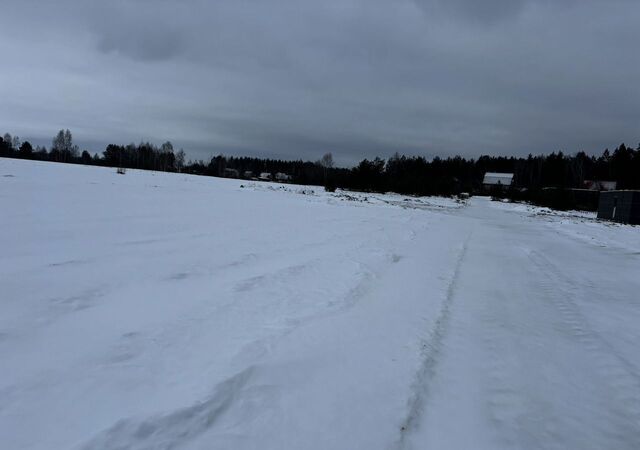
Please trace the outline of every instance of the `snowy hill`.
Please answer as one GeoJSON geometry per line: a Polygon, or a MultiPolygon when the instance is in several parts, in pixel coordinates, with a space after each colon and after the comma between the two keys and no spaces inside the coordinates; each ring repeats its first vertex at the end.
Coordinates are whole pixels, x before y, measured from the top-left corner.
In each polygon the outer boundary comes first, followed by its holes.
{"type": "Polygon", "coordinates": [[[0,159],[0,441],[6,449],[389,449],[637,448],[640,441],[640,306],[640,228],[600,223],[590,214],[563,213],[473,198],[466,205],[450,199],[326,192],[318,188],[138,171],[118,175],[114,169],[0,159]]]}

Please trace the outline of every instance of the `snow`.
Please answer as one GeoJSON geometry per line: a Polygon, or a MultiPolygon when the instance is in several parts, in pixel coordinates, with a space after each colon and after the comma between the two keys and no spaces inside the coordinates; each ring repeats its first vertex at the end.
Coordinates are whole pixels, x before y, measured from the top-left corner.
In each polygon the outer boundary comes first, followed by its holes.
{"type": "Polygon", "coordinates": [[[412,198],[392,194],[326,193],[320,188],[129,170],[122,176],[113,169],[0,159],[0,423],[1,447],[15,449],[283,449],[390,449],[637,448],[640,441],[640,304],[639,299],[640,228],[596,221],[592,214],[563,213],[476,197],[465,203],[443,198],[412,198]]]}

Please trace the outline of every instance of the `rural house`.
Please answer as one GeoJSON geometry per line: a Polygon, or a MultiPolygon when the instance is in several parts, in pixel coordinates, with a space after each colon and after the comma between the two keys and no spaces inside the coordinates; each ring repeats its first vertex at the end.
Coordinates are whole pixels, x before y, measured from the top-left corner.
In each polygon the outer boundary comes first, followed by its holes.
{"type": "Polygon", "coordinates": [[[486,172],[483,181],[483,187],[485,191],[489,191],[498,189],[499,190],[510,187],[513,183],[514,173],[504,173],[486,172]]]}
{"type": "Polygon", "coordinates": [[[235,169],[229,168],[225,168],[224,171],[224,177],[231,178],[238,178],[239,176],[239,171],[235,169]]]}
{"type": "Polygon", "coordinates": [[[609,191],[616,190],[617,185],[616,181],[589,180],[588,180],[584,180],[584,188],[589,190],[596,191],[609,191]]]}
{"type": "Polygon", "coordinates": [[[289,175],[284,173],[279,172],[275,174],[275,179],[280,182],[290,182],[292,179],[293,178],[289,175]]]}

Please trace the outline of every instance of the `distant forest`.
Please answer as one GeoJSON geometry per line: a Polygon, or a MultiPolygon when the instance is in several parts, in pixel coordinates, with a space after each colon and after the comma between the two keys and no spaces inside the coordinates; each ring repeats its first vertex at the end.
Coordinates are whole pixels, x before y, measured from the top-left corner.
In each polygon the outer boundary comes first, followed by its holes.
{"type": "MultiPolygon", "coordinates": [[[[540,193],[554,187],[557,193],[583,187],[584,180],[598,180],[617,181],[617,189],[640,189],[640,147],[633,149],[622,144],[611,153],[607,148],[600,157],[589,156],[583,152],[572,155],[556,152],[546,155],[530,155],[526,158],[482,156],[476,159],[468,159],[457,156],[444,159],[437,157],[431,160],[418,156],[407,156],[396,154],[386,160],[381,158],[365,159],[353,168],[336,168],[330,152],[315,162],[298,160],[290,161],[249,157],[215,156],[209,161],[186,161],[183,149],[176,151],[170,141],[158,146],[148,143],[121,145],[108,144],[101,155],[82,151],[74,144],[70,130],[61,130],[53,139],[49,151],[44,147],[34,147],[29,143],[7,133],[0,140],[0,157],[6,157],[91,165],[175,172],[221,177],[235,172],[226,169],[233,169],[241,176],[250,171],[256,176],[261,173],[284,173],[291,176],[292,183],[323,186],[328,190],[339,188],[363,191],[382,192],[390,191],[407,195],[453,195],[465,192],[473,193],[480,191],[485,171],[514,173],[514,187],[501,195],[519,200],[527,200],[545,204],[540,193]]],[[[564,199],[551,206],[572,207],[571,199],[564,199]]]]}

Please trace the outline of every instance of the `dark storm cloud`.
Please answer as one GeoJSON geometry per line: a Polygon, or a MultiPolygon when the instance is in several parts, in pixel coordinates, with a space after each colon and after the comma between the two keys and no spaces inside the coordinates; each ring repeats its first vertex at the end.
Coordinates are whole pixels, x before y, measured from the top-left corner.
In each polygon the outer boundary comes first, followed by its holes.
{"type": "Polygon", "coordinates": [[[538,153],[558,150],[595,152],[623,141],[633,145],[639,140],[640,70],[636,47],[640,37],[640,3],[630,0],[387,0],[293,1],[118,0],[108,2],[65,0],[54,3],[5,0],[0,38],[0,95],[3,99],[0,120],[8,132],[46,141],[61,127],[71,128],[79,142],[101,152],[103,143],[170,139],[194,158],[206,158],[217,152],[314,159],[331,150],[338,161],[348,165],[364,157],[387,156],[396,151],[429,156],[538,153]]]}

